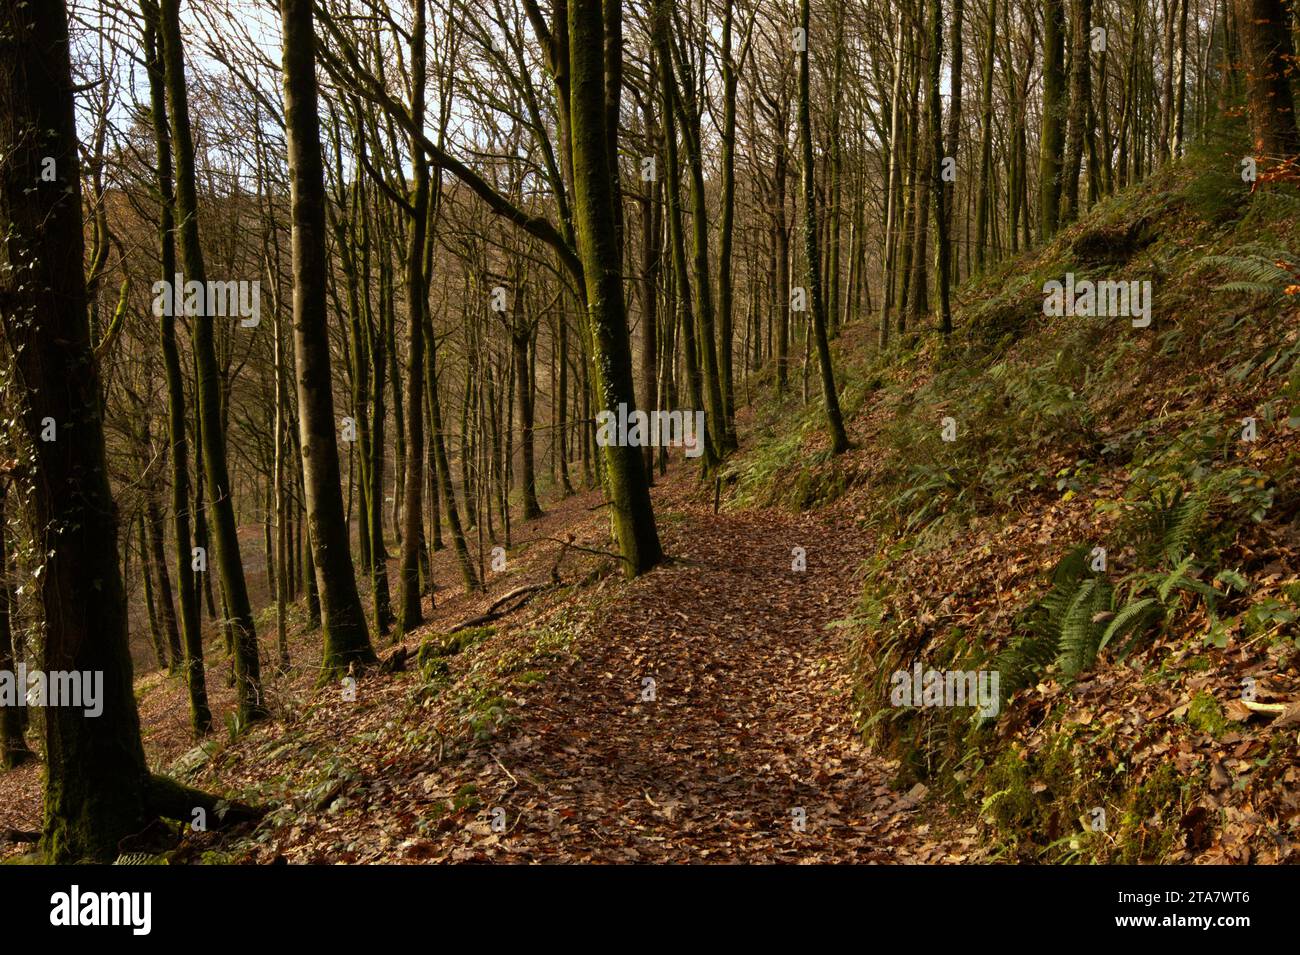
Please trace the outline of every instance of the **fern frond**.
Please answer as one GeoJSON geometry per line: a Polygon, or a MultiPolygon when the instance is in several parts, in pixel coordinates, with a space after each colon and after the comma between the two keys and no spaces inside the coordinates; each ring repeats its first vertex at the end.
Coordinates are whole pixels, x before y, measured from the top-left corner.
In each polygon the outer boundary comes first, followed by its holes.
{"type": "Polygon", "coordinates": [[[1171,591],[1185,579],[1185,574],[1192,563],[1193,557],[1189,555],[1182,559],[1172,571],[1162,580],[1157,589],[1158,596],[1161,603],[1166,602],[1171,591]]]}
{"type": "Polygon", "coordinates": [[[1098,652],[1105,648],[1112,640],[1128,633],[1140,631],[1153,617],[1159,615],[1160,605],[1155,598],[1147,597],[1130,603],[1123,607],[1109,623],[1105,629],[1098,644],[1098,652]]]}
{"type": "Polygon", "coordinates": [[[1060,633],[1058,662],[1066,677],[1072,677],[1089,668],[1095,660],[1102,630],[1096,618],[1109,609],[1111,594],[1109,585],[1102,578],[1090,578],[1081,584],[1062,622],[1060,633]]]}
{"type": "Polygon", "coordinates": [[[1197,488],[1194,492],[1185,496],[1169,516],[1169,522],[1164,535],[1163,550],[1170,560],[1177,562],[1182,560],[1203,528],[1209,513],[1209,495],[1204,488],[1197,488]]]}
{"type": "Polygon", "coordinates": [[[1285,265],[1295,258],[1289,251],[1256,245],[1240,255],[1219,255],[1207,256],[1202,259],[1201,267],[1213,267],[1232,275],[1236,279],[1216,286],[1215,291],[1224,293],[1269,296],[1279,296],[1288,285],[1295,283],[1295,272],[1285,265]]]}

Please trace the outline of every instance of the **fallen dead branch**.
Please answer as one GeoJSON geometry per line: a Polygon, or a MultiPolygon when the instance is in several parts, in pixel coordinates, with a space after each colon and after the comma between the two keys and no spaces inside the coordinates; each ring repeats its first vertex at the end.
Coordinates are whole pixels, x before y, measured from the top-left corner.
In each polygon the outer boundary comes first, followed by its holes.
{"type": "Polygon", "coordinates": [[[559,584],[552,582],[526,585],[513,590],[494,601],[486,612],[463,620],[448,629],[447,633],[452,634],[470,628],[487,624],[519,609],[528,602],[538,593],[555,588],[559,584]],[[506,605],[520,597],[519,603],[507,609],[506,605]]]}
{"type": "Polygon", "coordinates": [[[1251,701],[1242,701],[1245,707],[1250,710],[1256,712],[1279,714],[1285,712],[1287,708],[1287,704],[1279,703],[1262,703],[1251,701]]]}

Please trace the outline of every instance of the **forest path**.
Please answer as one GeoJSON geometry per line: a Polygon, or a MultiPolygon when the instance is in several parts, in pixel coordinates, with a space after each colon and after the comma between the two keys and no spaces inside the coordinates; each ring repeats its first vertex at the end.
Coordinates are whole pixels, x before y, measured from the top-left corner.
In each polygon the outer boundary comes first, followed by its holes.
{"type": "MultiPolygon", "coordinates": [[[[474,750],[458,767],[443,763],[394,788],[414,797],[474,792],[473,810],[421,848],[409,840],[387,860],[660,862],[958,862],[971,857],[975,836],[920,810],[917,798],[888,787],[894,768],[860,744],[850,724],[844,630],[827,626],[851,612],[860,591],[856,570],[870,548],[860,529],[829,516],[749,510],[715,514],[690,468],[681,467],[654,492],[668,563],[630,583],[613,579],[574,649],[575,659],[530,689],[508,728],[474,750]],[[807,570],[791,569],[795,546],[807,552],[807,570]],[[505,831],[492,831],[491,814],[497,806],[504,810],[505,831]]],[[[600,511],[587,517],[599,527],[605,520],[600,511]]]]}
{"type": "MultiPolygon", "coordinates": [[[[228,841],[215,833],[193,840],[184,857],[217,848],[228,861],[287,862],[959,862],[979,858],[977,835],[912,795],[889,788],[897,768],[862,745],[851,726],[846,630],[828,626],[852,613],[861,589],[858,571],[872,544],[850,515],[832,508],[799,515],[765,508],[712,512],[712,497],[692,466],[678,463],[653,491],[667,562],[632,582],[613,573],[612,560],[570,549],[560,573],[576,590],[553,592],[507,616],[487,641],[450,659],[454,682],[422,702],[419,674],[362,676],[356,703],[313,685],[318,633],[295,635],[295,673],[270,683],[278,718],[253,729],[200,771],[197,783],[281,807],[270,831],[228,841]],[[500,693],[510,718],[468,748],[461,744],[468,706],[491,713],[500,693]],[[577,636],[554,657],[530,658],[539,629],[550,625],[577,636]],[[474,681],[520,650],[535,669],[478,685],[474,681]],[[806,553],[806,570],[791,569],[796,546],[806,553]]],[[[433,555],[438,598],[426,628],[409,636],[407,647],[477,613],[515,586],[548,579],[565,538],[592,551],[609,549],[607,517],[596,491],[550,502],[542,519],[517,525],[510,573],[491,576],[488,594],[464,594],[451,550],[433,555]]],[[[149,758],[161,770],[189,747],[182,683],[154,672],[137,684],[149,758]]],[[[0,775],[0,815],[7,826],[40,825],[39,766],[0,775]]],[[[209,682],[219,703],[227,693],[214,655],[209,682]]]]}
{"type": "Polygon", "coordinates": [[[929,842],[914,799],[887,787],[892,771],[857,740],[850,724],[848,690],[843,674],[844,631],[826,627],[850,612],[860,592],[855,571],[868,550],[859,530],[822,517],[755,511],[712,513],[708,505],[670,484],[657,495],[672,562],[628,586],[594,627],[578,667],[553,687],[554,697],[531,707],[530,745],[498,755],[524,791],[566,820],[553,831],[528,813],[510,835],[520,849],[607,861],[937,861],[947,853],[929,842]],[[792,570],[794,547],[806,551],[807,570],[792,570]],[[654,700],[645,699],[647,679],[654,680],[654,700]]]}

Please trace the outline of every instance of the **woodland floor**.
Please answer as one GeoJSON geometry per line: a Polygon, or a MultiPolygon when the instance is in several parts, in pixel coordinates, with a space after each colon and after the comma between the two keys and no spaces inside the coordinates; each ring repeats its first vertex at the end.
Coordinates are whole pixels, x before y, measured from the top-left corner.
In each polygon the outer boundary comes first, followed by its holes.
{"type": "MultiPolygon", "coordinates": [[[[861,532],[833,508],[800,515],[757,509],[713,514],[711,495],[695,481],[696,468],[679,466],[654,491],[668,563],[638,580],[624,582],[609,559],[569,548],[559,571],[566,585],[503,619],[488,640],[450,659],[452,682],[431,698],[418,672],[360,677],[356,701],[342,701],[336,688],[315,689],[307,666],[269,684],[277,719],[230,742],[219,728],[212,758],[183,777],[278,809],[254,833],[190,835],[180,858],[257,862],[583,861],[600,862],[963,862],[979,858],[977,832],[923,807],[924,786],[904,794],[890,787],[896,767],[867,751],[851,729],[842,631],[827,625],[849,614],[859,591],[856,569],[869,550],[861,532]],[[537,629],[557,620],[570,638],[538,654],[537,629]],[[792,571],[791,550],[806,549],[807,571],[792,571]],[[654,701],[642,701],[646,677],[654,679],[654,701]],[[505,831],[492,830],[497,809],[504,810],[505,831]]],[[[591,551],[608,549],[607,521],[596,494],[585,492],[551,504],[543,519],[515,526],[515,538],[534,542],[511,551],[509,572],[493,576],[488,595],[464,595],[451,551],[434,554],[437,603],[428,627],[408,636],[407,645],[474,614],[509,589],[548,577],[565,536],[591,551]]],[[[186,730],[184,692],[177,678],[154,673],[140,679],[141,710],[151,764],[166,767],[193,745],[186,730]]],[[[0,827],[35,828],[39,821],[39,768],[30,766],[0,777],[0,827]]],[[[218,714],[229,705],[218,653],[208,667],[218,714]]],[[[296,660],[312,652],[312,633],[295,638],[296,660]]]]}

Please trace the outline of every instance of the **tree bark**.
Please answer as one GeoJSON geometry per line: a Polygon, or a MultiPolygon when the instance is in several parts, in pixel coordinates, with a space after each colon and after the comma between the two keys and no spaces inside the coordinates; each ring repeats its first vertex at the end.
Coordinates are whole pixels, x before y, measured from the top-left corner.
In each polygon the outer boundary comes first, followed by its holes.
{"type": "MultiPolygon", "coordinates": [[[[0,672],[16,672],[16,662],[11,625],[12,594],[8,572],[7,525],[5,510],[8,482],[7,478],[0,478],[0,672]]],[[[35,757],[25,742],[25,728],[22,708],[5,706],[0,708],[0,769],[12,769],[35,757]]]]}
{"type": "Polygon", "coordinates": [[[1282,0],[1234,0],[1242,47],[1247,98],[1253,149],[1259,158],[1272,162],[1300,155],[1300,134],[1297,130],[1294,100],[1290,83],[1290,73],[1295,65],[1290,17],[1282,0]]]}
{"type": "Polygon", "coordinates": [[[0,0],[0,209],[0,321],[13,356],[12,397],[32,455],[30,495],[36,550],[41,556],[40,592],[45,618],[43,670],[102,675],[101,712],[95,719],[76,706],[50,706],[45,711],[44,854],[51,862],[112,861],[122,839],[140,831],[146,823],[145,784],[148,777],[135,700],[127,631],[127,605],[117,558],[119,516],[109,485],[103,426],[99,369],[91,347],[85,279],[81,181],[74,113],[67,12],[63,1],[0,0]],[[42,165],[47,156],[55,162],[55,182],[41,182],[42,165]],[[42,431],[53,421],[56,440],[42,440],[42,431]]]}
{"type": "Polygon", "coordinates": [[[1080,215],[1079,178],[1091,112],[1091,26],[1092,0],[1074,0],[1074,15],[1072,22],[1071,42],[1073,47],[1073,60],[1070,78],[1068,134],[1063,172],[1062,219],[1072,221],[1080,215]]]}
{"type": "Polygon", "coordinates": [[[941,95],[939,89],[943,52],[943,21],[942,0],[929,0],[931,13],[929,70],[926,83],[928,102],[927,111],[931,159],[929,175],[936,245],[936,284],[939,297],[940,317],[940,329],[945,336],[953,331],[950,301],[951,245],[949,230],[950,214],[948,207],[949,193],[943,180],[943,164],[945,153],[943,133],[941,95]]]}
{"type": "Polygon", "coordinates": [[[163,521],[157,502],[151,493],[147,493],[145,521],[147,525],[147,541],[144,546],[149,548],[157,581],[157,597],[163,631],[166,639],[170,670],[174,673],[180,672],[183,664],[184,654],[174,606],[171,581],[167,568],[163,521]]]}
{"type": "MultiPolygon", "coordinates": [[[[408,313],[408,353],[405,408],[407,426],[402,525],[402,543],[399,566],[400,588],[398,622],[402,635],[409,633],[423,621],[419,573],[419,551],[422,538],[422,499],[424,444],[423,400],[425,355],[424,348],[427,301],[424,273],[424,258],[429,198],[429,169],[417,136],[411,136],[411,151],[415,157],[413,172],[414,186],[405,266],[408,313]]],[[[426,0],[416,0],[414,29],[410,40],[412,89],[411,114],[422,124],[425,109],[426,19],[426,0]]]]}
{"type": "Polygon", "coordinates": [[[989,16],[981,80],[981,130],[980,167],[976,216],[975,260],[977,269],[982,271],[986,260],[986,250],[993,210],[993,185],[991,179],[993,129],[993,86],[996,51],[997,21],[997,0],[989,0],[989,16]]]}
{"type": "MultiPolygon", "coordinates": [[[[602,7],[599,0],[570,0],[568,9],[571,94],[572,149],[575,191],[575,223],[587,294],[595,383],[603,408],[617,415],[619,404],[636,409],[630,345],[613,206],[614,197],[610,187],[608,145],[613,137],[605,127],[602,7]]],[[[604,448],[613,523],[627,577],[643,574],[659,563],[663,556],[656,528],[648,484],[638,449],[614,442],[604,448]]]]}
{"type": "Polygon", "coordinates": [[[1039,241],[1046,241],[1057,231],[1060,215],[1062,158],[1064,135],[1064,0],[1043,0],[1044,32],[1043,39],[1044,49],[1042,114],[1039,156],[1039,241]]]}
{"type": "MultiPolygon", "coordinates": [[[[257,638],[243,569],[222,418],[221,375],[214,344],[213,317],[200,308],[191,328],[198,376],[197,393],[204,477],[213,516],[211,529],[230,625],[233,629],[238,719],[242,726],[268,716],[262,694],[257,638]]],[[[194,150],[189,114],[179,13],[179,0],[161,0],[161,31],[166,82],[176,162],[176,202],[186,280],[206,288],[206,270],[200,238],[194,150]]]]}
{"type": "MultiPolygon", "coordinates": [[[[185,675],[189,698],[191,725],[196,737],[211,731],[212,719],[207,697],[198,582],[192,569],[191,489],[184,381],[175,331],[176,318],[165,310],[159,321],[160,342],[168,397],[168,438],[172,480],[173,536],[181,635],[184,647],[185,675]]],[[[175,198],[171,133],[166,101],[165,68],[163,60],[160,12],[156,0],[141,0],[145,23],[145,42],[150,85],[151,115],[157,147],[157,179],[160,197],[159,240],[162,281],[173,282],[176,271],[175,234],[175,198]]]]}
{"type": "Polygon", "coordinates": [[[823,398],[832,454],[838,454],[848,449],[849,445],[842,418],[829,348],[816,215],[816,198],[814,160],[811,121],[809,59],[809,0],[800,0],[800,20],[805,39],[799,57],[799,121],[801,133],[806,264],[810,289],[813,329],[820,370],[823,398]]]}
{"type": "Polygon", "coordinates": [[[321,680],[346,673],[351,665],[376,663],[356,583],[342,501],[333,404],[326,301],[327,259],[324,173],[321,154],[316,82],[312,0],[282,0],[284,103],[292,204],[293,318],[299,425],[307,509],[322,616],[324,650],[321,663],[321,680]]]}

